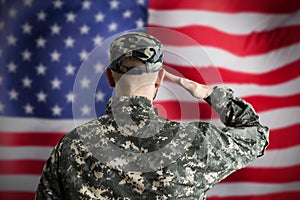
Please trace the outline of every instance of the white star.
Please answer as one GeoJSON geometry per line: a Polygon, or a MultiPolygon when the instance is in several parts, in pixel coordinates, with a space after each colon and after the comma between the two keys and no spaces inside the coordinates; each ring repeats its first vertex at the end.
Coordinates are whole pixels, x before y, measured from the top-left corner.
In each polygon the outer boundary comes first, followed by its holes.
{"type": "Polygon", "coordinates": [[[14,89],[13,89],[9,92],[9,96],[10,100],[18,100],[18,94],[16,90],[14,89]]]}
{"type": "Polygon", "coordinates": [[[73,65],[69,64],[65,67],[66,73],[68,75],[74,75],[75,73],[75,67],[73,65]]]}
{"type": "Polygon", "coordinates": [[[37,75],[45,75],[46,69],[47,69],[46,66],[42,65],[44,64],[39,64],[36,68],[37,71],[37,75]]]}
{"type": "Polygon", "coordinates": [[[87,0],[86,0],[82,2],[82,9],[85,10],[89,10],[91,5],[91,2],[87,0]]]}
{"type": "Polygon", "coordinates": [[[90,115],[91,109],[88,105],[85,104],[82,108],[81,106],[81,110],[82,116],[86,116],[90,115]]]}
{"type": "Polygon", "coordinates": [[[17,67],[13,61],[12,61],[8,64],[7,68],[8,66],[8,71],[11,72],[15,73],[17,68],[17,67]]]}
{"type": "Polygon", "coordinates": [[[111,9],[118,9],[119,5],[119,1],[115,0],[111,0],[113,1],[110,1],[110,5],[111,9]]]}
{"type": "Polygon", "coordinates": [[[26,77],[22,79],[23,87],[28,88],[30,88],[32,83],[32,80],[27,77],[29,76],[26,76],[26,77]]]}
{"type": "Polygon", "coordinates": [[[69,36],[68,38],[64,40],[65,44],[66,49],[67,48],[71,48],[75,46],[74,45],[75,40],[71,37],[69,36]]]}
{"type": "Polygon", "coordinates": [[[0,77],[0,85],[2,85],[3,81],[3,77],[1,75],[0,77]]]}
{"type": "Polygon", "coordinates": [[[15,47],[17,40],[17,39],[18,38],[14,37],[11,33],[7,38],[8,45],[14,45],[15,47]]]}
{"type": "Polygon", "coordinates": [[[105,94],[99,90],[96,94],[96,100],[97,102],[102,101],[103,103],[105,95],[105,94]]]}
{"type": "Polygon", "coordinates": [[[60,89],[61,81],[56,77],[51,81],[52,89],[60,89]]]}
{"type": "Polygon", "coordinates": [[[45,21],[47,14],[42,10],[38,13],[37,14],[38,21],[45,21]]]}
{"type": "Polygon", "coordinates": [[[80,85],[81,83],[81,88],[89,88],[90,86],[90,80],[85,77],[82,79],[81,78],[80,85]]]}
{"type": "Polygon", "coordinates": [[[24,5],[30,7],[31,7],[33,0],[24,0],[24,5]]]}
{"type": "Polygon", "coordinates": [[[31,52],[26,49],[26,50],[22,52],[22,56],[24,61],[30,61],[31,59],[31,54],[32,56],[31,52]]]}
{"type": "Polygon", "coordinates": [[[0,50],[0,57],[2,57],[3,51],[1,47],[0,50]]]}
{"type": "Polygon", "coordinates": [[[87,59],[89,52],[87,52],[84,48],[79,54],[80,60],[84,60],[87,59]]]}
{"type": "Polygon", "coordinates": [[[25,114],[33,114],[34,107],[32,106],[30,106],[32,105],[28,103],[24,106],[23,107],[25,111],[25,114]]]}
{"type": "Polygon", "coordinates": [[[83,34],[88,34],[88,33],[90,29],[90,27],[86,25],[84,25],[80,27],[80,32],[83,36],[83,34]]]}
{"type": "Polygon", "coordinates": [[[17,14],[17,10],[13,8],[12,7],[9,11],[9,17],[11,18],[15,18],[17,14]]]}
{"type": "Polygon", "coordinates": [[[61,27],[59,26],[55,23],[54,25],[50,27],[52,34],[54,34],[59,35],[60,33],[61,27]]]}
{"type": "Polygon", "coordinates": [[[51,58],[51,61],[54,62],[59,62],[60,60],[60,58],[61,54],[56,50],[55,50],[50,54],[51,58]]]}
{"type": "Polygon", "coordinates": [[[100,35],[97,35],[93,40],[95,46],[99,44],[103,39],[100,35]]]}
{"type": "Polygon", "coordinates": [[[22,27],[24,35],[25,34],[31,34],[32,28],[32,26],[28,23],[26,22],[22,27]]]}
{"type": "Polygon", "coordinates": [[[66,19],[67,17],[66,21],[69,22],[73,22],[74,24],[76,16],[73,12],[70,12],[66,14],[66,19]]]}
{"type": "Polygon", "coordinates": [[[96,22],[103,22],[104,20],[105,15],[101,12],[98,12],[95,16],[96,22]]]}
{"type": "Polygon", "coordinates": [[[144,22],[141,18],[135,22],[138,29],[139,28],[143,28],[144,26],[144,22]]]}
{"type": "Polygon", "coordinates": [[[40,92],[36,94],[37,98],[38,98],[38,102],[46,102],[47,95],[42,91],[40,91],[40,92]]]}
{"type": "Polygon", "coordinates": [[[56,1],[53,1],[54,8],[61,9],[63,4],[63,2],[59,0],[54,0],[56,1]]]}
{"type": "Polygon", "coordinates": [[[39,37],[36,41],[37,48],[38,47],[45,47],[46,40],[42,37],[39,37]]]}
{"type": "Polygon", "coordinates": [[[3,30],[5,25],[6,24],[2,21],[0,21],[0,30],[3,30]]]}
{"type": "Polygon", "coordinates": [[[118,24],[114,22],[112,22],[108,27],[108,28],[110,32],[115,31],[117,30],[118,24]]]}
{"type": "Polygon", "coordinates": [[[96,74],[100,74],[104,72],[104,67],[102,63],[98,62],[98,63],[94,65],[94,69],[96,74]]]}
{"type": "Polygon", "coordinates": [[[144,5],[145,3],[145,1],[143,0],[137,0],[137,3],[141,5],[144,5]]]}
{"type": "Polygon", "coordinates": [[[130,18],[132,14],[133,13],[129,10],[126,10],[123,14],[123,18],[130,18]]]}
{"type": "Polygon", "coordinates": [[[4,105],[4,103],[3,105],[1,101],[0,103],[0,113],[3,113],[4,111],[4,107],[5,109],[4,105]]]}
{"type": "Polygon", "coordinates": [[[53,116],[60,116],[62,111],[62,108],[60,107],[56,104],[55,106],[51,108],[53,116]]]}
{"type": "Polygon", "coordinates": [[[74,93],[70,92],[65,96],[67,100],[67,103],[71,103],[75,101],[75,99],[76,95],[74,93]]]}

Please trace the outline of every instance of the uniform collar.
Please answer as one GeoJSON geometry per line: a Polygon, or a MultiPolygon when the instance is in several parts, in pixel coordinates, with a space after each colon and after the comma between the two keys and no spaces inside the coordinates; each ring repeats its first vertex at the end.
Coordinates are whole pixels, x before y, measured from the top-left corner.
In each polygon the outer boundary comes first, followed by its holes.
{"type": "Polygon", "coordinates": [[[114,113],[115,114],[125,112],[132,114],[136,113],[140,115],[144,113],[145,114],[149,113],[148,114],[152,113],[157,115],[157,109],[153,107],[151,100],[146,97],[142,96],[122,96],[118,97],[113,97],[109,99],[105,113],[106,114],[110,114],[114,113]]]}

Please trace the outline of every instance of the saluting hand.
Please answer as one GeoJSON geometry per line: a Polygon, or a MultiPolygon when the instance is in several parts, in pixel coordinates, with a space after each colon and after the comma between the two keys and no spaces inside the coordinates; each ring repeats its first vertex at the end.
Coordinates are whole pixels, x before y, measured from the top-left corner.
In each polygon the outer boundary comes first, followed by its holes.
{"type": "Polygon", "coordinates": [[[173,82],[181,86],[187,90],[190,94],[196,98],[201,99],[203,99],[207,97],[212,93],[213,89],[208,86],[201,84],[198,83],[188,79],[174,75],[166,71],[165,72],[165,76],[173,82]]]}

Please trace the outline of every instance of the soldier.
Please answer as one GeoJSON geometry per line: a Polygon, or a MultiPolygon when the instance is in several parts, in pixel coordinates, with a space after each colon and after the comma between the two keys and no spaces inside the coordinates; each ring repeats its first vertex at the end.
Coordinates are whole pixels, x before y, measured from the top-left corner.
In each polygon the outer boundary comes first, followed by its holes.
{"type": "Polygon", "coordinates": [[[45,165],[36,193],[36,199],[132,199],[198,199],[205,200],[207,191],[215,184],[222,180],[235,171],[244,167],[256,158],[262,156],[268,143],[269,129],[261,124],[257,115],[250,104],[235,96],[230,88],[216,86],[212,88],[166,72],[163,68],[163,55],[161,42],[155,38],[147,34],[139,32],[130,32],[120,36],[113,41],[110,48],[111,63],[106,73],[110,85],[116,89],[116,95],[110,99],[104,115],[77,127],[61,139],[54,149],[45,165]],[[207,122],[177,122],[166,119],[158,115],[152,104],[158,89],[165,77],[183,87],[198,99],[204,99],[219,115],[225,126],[221,128],[207,122]]]}

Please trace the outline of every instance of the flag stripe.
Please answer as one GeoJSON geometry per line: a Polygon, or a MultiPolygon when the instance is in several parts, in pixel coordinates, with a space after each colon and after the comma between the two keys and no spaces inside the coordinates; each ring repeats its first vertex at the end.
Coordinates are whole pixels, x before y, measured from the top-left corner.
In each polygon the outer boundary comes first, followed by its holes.
{"type": "MultiPolygon", "coordinates": [[[[282,83],[283,84],[261,86],[253,84],[226,84],[225,82],[225,85],[234,90],[236,95],[240,96],[240,97],[244,98],[252,96],[267,96],[280,97],[298,95],[299,91],[298,87],[300,84],[300,78],[296,78],[298,79],[293,79],[290,81],[282,83]]],[[[163,101],[173,99],[177,100],[178,99],[179,99],[184,102],[185,101],[190,101],[192,102],[196,100],[187,92],[187,91],[175,84],[170,82],[165,82],[162,86],[161,91],[159,91],[159,96],[157,97],[157,101],[163,101]],[[176,91],[176,94],[172,93],[172,91],[176,91]],[[181,95],[186,95],[184,96],[181,95]]],[[[221,85],[223,84],[218,84],[221,85]]]]}
{"type": "Polygon", "coordinates": [[[45,163],[45,160],[5,160],[0,161],[0,175],[22,174],[26,174],[39,175],[41,174],[43,167],[45,163]]]}
{"type": "Polygon", "coordinates": [[[24,199],[29,200],[33,200],[35,196],[35,193],[33,192],[28,192],[14,191],[8,192],[4,191],[0,191],[0,199],[15,200],[21,200],[19,199],[26,200],[24,199]]]}
{"type": "Polygon", "coordinates": [[[264,73],[251,73],[240,72],[236,70],[235,71],[216,66],[202,67],[192,66],[194,67],[188,66],[181,66],[165,63],[165,70],[175,70],[178,74],[182,76],[201,83],[212,84],[219,84],[218,81],[221,81],[225,83],[239,83],[243,82],[245,84],[269,85],[273,85],[283,83],[291,80],[297,78],[300,73],[299,64],[300,66],[300,59],[287,65],[277,69],[264,73]],[[209,79],[206,77],[214,77],[215,73],[219,73],[220,78],[216,79],[209,79]]]}
{"type": "MultiPolygon", "coordinates": [[[[179,120],[180,119],[207,119],[214,118],[218,116],[212,111],[210,106],[206,103],[199,102],[201,103],[194,102],[184,101],[164,100],[164,101],[155,102],[154,105],[159,105],[165,109],[171,111],[168,111],[166,118],[171,119],[179,120]]],[[[243,99],[255,106],[255,110],[260,113],[266,111],[282,107],[300,107],[300,92],[299,94],[290,96],[275,97],[267,96],[254,96],[246,97],[243,99]],[[272,104],[269,103],[272,102],[272,104]]]]}
{"type": "Polygon", "coordinates": [[[267,150],[263,157],[260,157],[252,162],[249,166],[253,167],[268,168],[273,167],[271,168],[284,167],[288,167],[298,165],[300,164],[300,158],[299,153],[300,149],[300,145],[292,147],[291,147],[278,150],[267,150]]]}
{"type": "Polygon", "coordinates": [[[17,146],[19,147],[0,147],[0,153],[1,151],[0,157],[3,161],[8,160],[22,160],[26,159],[31,160],[44,160],[48,157],[49,157],[51,150],[52,152],[53,147],[36,147],[32,146],[28,147],[27,146],[23,147],[21,146],[17,146]]]}
{"type": "Polygon", "coordinates": [[[284,183],[296,181],[300,181],[300,173],[296,174],[296,176],[294,172],[300,170],[300,165],[299,165],[294,166],[277,168],[261,168],[257,167],[255,168],[251,167],[247,167],[239,170],[235,172],[228,177],[224,180],[223,179],[222,183],[237,182],[241,182],[241,179],[243,182],[247,182],[272,183],[284,183]]]}
{"type": "Polygon", "coordinates": [[[233,196],[223,197],[225,196],[219,197],[217,195],[209,196],[209,200],[248,200],[290,200],[295,199],[293,200],[300,199],[300,192],[296,191],[292,191],[290,192],[277,192],[266,194],[258,195],[252,194],[254,195],[233,196]]]}
{"type": "Polygon", "coordinates": [[[269,52],[264,54],[252,56],[246,56],[242,57],[235,55],[230,52],[222,50],[219,48],[203,46],[202,47],[188,46],[190,47],[174,46],[165,46],[166,56],[165,54],[166,63],[172,64],[185,67],[186,65],[201,67],[217,66],[220,68],[224,68],[229,70],[247,73],[255,73],[259,74],[269,72],[283,67],[293,62],[299,61],[300,43],[297,43],[275,50],[269,52]],[[207,55],[202,55],[201,52],[205,51],[207,55]],[[206,59],[202,58],[206,56],[206,59]]]}
{"type": "MultiPolygon", "coordinates": [[[[206,46],[216,47],[232,53],[239,56],[245,56],[261,54],[296,43],[300,41],[298,34],[300,31],[300,25],[296,26],[297,25],[286,27],[280,27],[273,30],[249,33],[250,35],[243,34],[235,35],[230,33],[226,33],[215,29],[211,27],[191,25],[178,28],[169,27],[173,30],[184,34],[190,38],[190,40],[177,40],[180,35],[160,34],[156,36],[167,45],[185,46],[196,45],[197,43],[201,45],[206,46]],[[276,35],[277,39],[276,42],[270,41],[270,35],[276,35]]],[[[152,34],[155,35],[155,32],[152,34]]]]}
{"type": "Polygon", "coordinates": [[[257,183],[246,183],[248,182],[242,183],[244,182],[235,183],[217,184],[208,192],[208,196],[212,196],[209,194],[216,194],[216,196],[240,196],[240,198],[245,195],[255,195],[253,196],[260,195],[264,195],[272,193],[278,193],[290,191],[290,192],[294,191],[298,191],[299,189],[300,182],[295,181],[297,182],[293,182],[282,184],[283,183],[277,184],[257,183]],[[242,190],[238,188],[247,188],[247,190],[242,190]]]}
{"type": "MultiPolygon", "coordinates": [[[[40,135],[35,133],[34,134],[30,133],[4,133],[0,132],[0,142],[1,146],[5,147],[22,146],[45,146],[54,147],[57,143],[61,137],[63,137],[64,133],[58,134],[44,134],[44,133],[40,135]]],[[[300,139],[298,136],[298,131],[296,131],[300,129],[300,123],[293,125],[276,129],[271,129],[270,138],[270,143],[267,149],[280,149],[284,148],[298,145],[300,143],[300,139]],[[283,141],[282,138],[286,138],[283,141]]],[[[172,113],[171,114],[172,117],[172,113]]]]}
{"type": "Polygon", "coordinates": [[[300,131],[300,123],[294,125],[282,128],[276,129],[271,129],[270,132],[270,143],[268,146],[268,150],[273,149],[283,149],[287,147],[290,147],[295,146],[300,144],[299,129],[300,131]]]}
{"type": "Polygon", "coordinates": [[[208,11],[190,10],[169,10],[159,11],[151,9],[149,12],[149,26],[155,26],[171,28],[175,28],[189,26],[194,25],[207,26],[226,33],[239,35],[244,34],[250,34],[254,32],[269,31],[281,27],[300,25],[299,19],[300,13],[300,7],[292,14],[269,14],[249,13],[243,12],[236,14],[221,13],[208,11]],[[261,23],[257,23],[258,20],[261,23]]]}
{"type": "MultiPolygon", "coordinates": [[[[279,108],[272,110],[259,113],[260,117],[261,120],[265,120],[267,119],[269,121],[263,121],[264,124],[268,124],[268,126],[272,129],[276,129],[283,128],[297,124],[300,122],[299,115],[300,111],[300,107],[298,105],[297,107],[293,107],[279,108]],[[283,118],[279,118],[276,116],[286,116],[283,118]]],[[[35,119],[31,119],[13,118],[13,117],[6,120],[7,124],[1,125],[2,132],[7,134],[8,133],[16,133],[12,131],[13,127],[13,123],[24,124],[22,125],[25,131],[22,133],[27,134],[32,134],[39,133],[38,130],[44,130],[42,129],[34,128],[37,127],[39,123],[40,122],[35,119]]],[[[55,121],[51,120],[49,120],[53,122],[52,126],[48,126],[48,131],[51,131],[51,129],[56,129],[55,121]]],[[[165,101],[161,100],[163,101],[157,101],[153,104],[157,105],[160,105],[160,103],[165,101]]],[[[66,127],[68,127],[69,123],[74,121],[70,119],[70,122],[65,121],[66,123],[66,127]]],[[[15,130],[18,131],[16,132],[21,134],[20,130],[15,130]]],[[[57,134],[54,130],[53,134],[57,134]]],[[[46,119],[42,121],[46,122],[46,119]]],[[[62,122],[60,126],[63,126],[62,122]]],[[[194,120],[200,120],[198,119],[200,118],[196,119],[194,120]]],[[[194,102],[198,102],[196,101],[194,100],[194,102]]],[[[58,122],[61,120],[57,120],[58,122]]],[[[211,119],[214,120],[216,119],[211,119]]]]}
{"type": "Polygon", "coordinates": [[[19,133],[11,133],[13,132],[8,133],[2,132],[0,130],[0,145],[3,146],[48,146],[52,147],[56,145],[58,141],[62,138],[65,133],[48,133],[44,132],[36,133],[38,132],[32,133],[27,133],[23,132],[19,133]]]}
{"type": "Polygon", "coordinates": [[[271,13],[269,14],[276,13],[289,13],[294,11],[300,8],[300,2],[296,1],[292,1],[288,4],[281,0],[266,0],[262,1],[258,0],[243,0],[243,4],[238,0],[222,0],[221,3],[217,1],[213,3],[209,0],[201,0],[203,1],[195,0],[172,0],[172,3],[167,4],[162,1],[150,1],[149,5],[150,9],[165,10],[170,10],[174,9],[175,10],[179,8],[181,9],[200,10],[209,10],[219,12],[227,12],[231,13],[242,12],[254,12],[271,13]]]}
{"type": "MultiPolygon", "coordinates": [[[[284,167],[298,165],[300,164],[300,157],[297,155],[300,149],[300,145],[296,146],[283,149],[277,150],[267,150],[263,158],[260,158],[252,162],[250,166],[255,167],[262,167],[266,168],[271,167],[284,167]],[[274,160],[274,155],[278,159],[274,160]]],[[[33,160],[37,161],[46,160],[53,148],[30,147],[32,148],[24,147],[15,147],[13,148],[9,147],[1,147],[0,151],[6,154],[1,153],[1,158],[3,162],[8,161],[10,162],[20,160],[33,160]],[[37,153],[38,150],[43,151],[42,153],[37,153]]]]}

